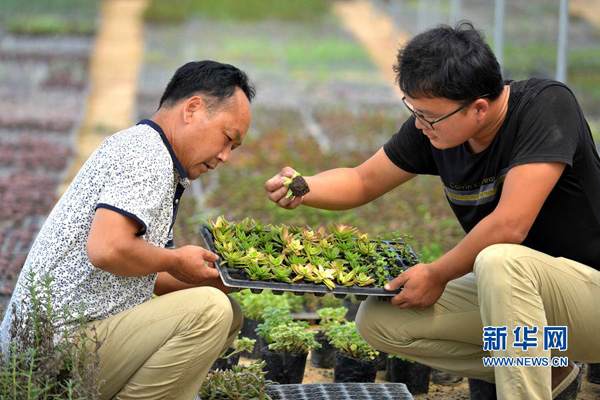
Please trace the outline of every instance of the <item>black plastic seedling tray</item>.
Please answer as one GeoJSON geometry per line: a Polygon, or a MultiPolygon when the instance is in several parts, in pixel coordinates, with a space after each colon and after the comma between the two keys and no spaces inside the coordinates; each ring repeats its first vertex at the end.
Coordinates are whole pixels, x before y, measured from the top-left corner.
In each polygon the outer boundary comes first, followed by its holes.
{"type": "Polygon", "coordinates": [[[267,387],[267,392],[273,400],[412,400],[413,398],[404,383],[387,383],[383,384],[375,383],[329,383],[327,384],[301,384],[271,385],[267,387]]]}
{"type": "MultiPolygon", "coordinates": [[[[382,299],[389,298],[394,296],[401,290],[389,291],[377,287],[341,286],[337,286],[332,290],[323,284],[305,283],[289,283],[274,281],[256,281],[248,279],[242,269],[222,267],[218,261],[215,264],[220,274],[221,279],[226,286],[230,287],[250,289],[254,293],[260,293],[262,290],[269,289],[275,294],[281,294],[284,292],[292,292],[299,295],[306,293],[311,293],[320,296],[330,293],[339,298],[344,298],[350,295],[354,295],[357,300],[364,300],[369,296],[376,296],[382,299]]],[[[213,235],[208,227],[202,225],[201,230],[201,234],[209,249],[217,254],[214,243],[213,235]]],[[[407,268],[411,266],[407,261],[398,256],[398,262],[402,267],[407,268]]],[[[413,250],[408,246],[410,252],[414,255],[413,250]]]]}

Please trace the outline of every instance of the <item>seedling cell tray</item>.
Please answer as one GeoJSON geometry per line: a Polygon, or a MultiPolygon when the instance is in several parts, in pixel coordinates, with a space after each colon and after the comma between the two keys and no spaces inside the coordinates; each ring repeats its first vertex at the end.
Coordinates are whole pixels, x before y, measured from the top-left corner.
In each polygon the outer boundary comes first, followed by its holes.
{"type": "MultiPolygon", "coordinates": [[[[269,289],[275,294],[281,294],[284,292],[292,292],[299,295],[306,293],[311,293],[320,296],[330,293],[339,298],[344,298],[350,295],[354,295],[357,300],[364,300],[369,296],[376,296],[383,300],[395,296],[401,289],[394,291],[388,291],[382,288],[375,287],[345,286],[339,285],[332,289],[330,289],[323,284],[318,284],[301,282],[297,283],[289,283],[274,281],[260,281],[252,280],[247,277],[242,269],[234,268],[224,267],[217,261],[215,265],[224,284],[229,287],[249,289],[254,293],[260,293],[262,290],[269,289]]],[[[214,244],[214,239],[210,229],[206,226],[202,226],[200,232],[208,248],[213,252],[218,254],[214,244]]],[[[405,269],[411,266],[408,261],[398,255],[397,262],[405,269]]],[[[416,258],[414,252],[410,246],[405,245],[411,254],[416,258]]],[[[392,245],[395,242],[387,242],[392,245]]]]}
{"type": "Polygon", "coordinates": [[[295,384],[271,385],[267,387],[267,392],[273,400],[360,400],[412,400],[413,397],[408,390],[405,384],[401,383],[330,383],[326,384],[295,384]]]}

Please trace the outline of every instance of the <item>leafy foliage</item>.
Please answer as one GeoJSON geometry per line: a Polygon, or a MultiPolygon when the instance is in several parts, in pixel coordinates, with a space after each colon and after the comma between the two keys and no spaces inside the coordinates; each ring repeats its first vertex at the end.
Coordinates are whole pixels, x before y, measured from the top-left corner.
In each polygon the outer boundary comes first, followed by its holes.
{"type": "Polygon", "coordinates": [[[368,235],[360,232],[357,228],[346,225],[333,225],[327,230],[322,227],[315,230],[305,227],[278,225],[264,225],[248,217],[238,223],[229,222],[222,216],[209,223],[216,249],[222,257],[222,265],[236,270],[247,279],[266,281],[277,281],[289,283],[300,282],[322,284],[333,290],[337,285],[348,286],[372,286],[381,287],[391,279],[401,273],[407,266],[417,263],[417,258],[403,241],[390,242],[379,239],[370,239],[368,235]]]}
{"type": "Polygon", "coordinates": [[[15,307],[11,310],[13,318],[10,333],[11,337],[9,353],[6,357],[0,357],[0,398],[19,400],[90,399],[100,399],[97,371],[99,362],[98,353],[101,343],[97,340],[94,329],[90,333],[83,328],[83,323],[76,329],[70,332],[58,334],[54,323],[67,317],[68,310],[53,310],[51,299],[52,279],[46,275],[37,280],[35,274],[29,274],[27,278],[28,295],[26,300],[31,304],[27,313],[23,306],[20,310],[15,307]]]}
{"type": "Polygon", "coordinates": [[[316,331],[307,330],[307,326],[304,324],[295,322],[274,326],[270,333],[270,338],[272,342],[268,346],[270,350],[297,354],[305,354],[314,349],[322,347],[315,339],[316,331]]]}
{"type": "Polygon", "coordinates": [[[266,386],[273,383],[265,379],[265,373],[263,370],[266,362],[262,361],[244,366],[240,365],[233,366],[231,370],[218,370],[210,372],[203,383],[199,393],[200,397],[204,400],[219,400],[223,399],[238,400],[245,400],[249,399],[260,400],[271,400],[270,396],[266,392],[266,386]]]}
{"type": "Polygon", "coordinates": [[[258,321],[262,321],[264,312],[269,308],[281,308],[290,311],[296,312],[302,310],[304,301],[302,297],[294,295],[290,293],[285,293],[281,295],[276,295],[268,291],[264,291],[258,294],[254,294],[248,288],[230,295],[238,301],[245,317],[258,321]]]}
{"type": "Polygon", "coordinates": [[[373,349],[359,334],[356,328],[355,322],[346,322],[339,324],[332,324],[327,327],[325,332],[330,342],[336,349],[349,357],[366,361],[375,359],[379,354],[379,352],[373,349]]]}

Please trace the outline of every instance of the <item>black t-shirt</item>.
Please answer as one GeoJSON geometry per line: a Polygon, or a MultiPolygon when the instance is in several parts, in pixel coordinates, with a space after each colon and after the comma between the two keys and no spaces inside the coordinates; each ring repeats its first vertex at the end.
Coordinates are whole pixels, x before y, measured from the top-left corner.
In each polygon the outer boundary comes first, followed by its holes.
{"type": "Polygon", "coordinates": [[[465,231],[469,232],[478,222],[493,211],[498,204],[504,179],[510,168],[523,164],[539,162],[560,162],[566,164],[564,172],[546,200],[525,240],[522,244],[555,257],[567,257],[600,270],[600,160],[596,151],[589,127],[573,94],[564,84],[550,80],[531,79],[524,81],[512,82],[507,113],[504,123],[490,145],[483,152],[475,154],[468,149],[467,144],[444,150],[435,149],[426,137],[415,126],[413,117],[406,121],[401,128],[384,146],[384,150],[391,161],[407,172],[440,176],[450,205],[465,231]]]}

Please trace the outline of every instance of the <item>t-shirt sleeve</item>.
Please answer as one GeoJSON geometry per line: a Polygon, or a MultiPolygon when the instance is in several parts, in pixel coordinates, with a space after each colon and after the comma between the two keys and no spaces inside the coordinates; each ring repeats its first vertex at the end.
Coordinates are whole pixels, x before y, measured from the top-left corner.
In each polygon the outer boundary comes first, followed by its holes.
{"type": "Polygon", "coordinates": [[[509,167],[513,167],[522,164],[540,162],[562,162],[572,167],[574,157],[577,147],[580,129],[582,129],[581,118],[578,105],[573,95],[565,86],[553,85],[544,89],[528,103],[520,119],[519,127],[516,135],[509,167]]]}
{"type": "Polygon", "coordinates": [[[397,133],[393,135],[383,147],[385,153],[392,162],[400,168],[410,173],[421,174],[438,175],[438,169],[433,157],[432,151],[432,147],[429,141],[415,126],[414,117],[411,117],[405,122],[397,133]]]}
{"type": "Polygon", "coordinates": [[[156,217],[166,196],[168,195],[172,185],[172,165],[147,154],[133,154],[129,152],[120,160],[117,156],[106,170],[107,178],[95,208],[105,208],[119,213],[132,219],[137,222],[140,228],[136,235],[144,235],[150,224],[156,217]]]}

